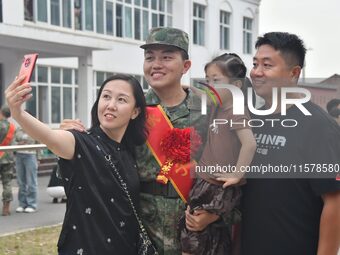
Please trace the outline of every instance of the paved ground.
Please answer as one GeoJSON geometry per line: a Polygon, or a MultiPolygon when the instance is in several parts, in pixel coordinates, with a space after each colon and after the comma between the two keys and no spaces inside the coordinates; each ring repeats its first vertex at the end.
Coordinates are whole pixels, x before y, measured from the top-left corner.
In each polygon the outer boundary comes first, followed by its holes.
{"type": "MultiPolygon", "coordinates": [[[[46,190],[47,184],[49,180],[49,177],[45,176],[43,177],[39,177],[38,180],[39,187],[38,196],[39,205],[37,212],[29,214],[27,213],[15,213],[15,210],[18,205],[17,198],[18,186],[17,188],[16,180],[13,180],[13,190],[14,200],[11,205],[11,216],[7,216],[5,217],[0,215],[0,236],[37,227],[48,226],[57,224],[62,223],[64,217],[65,209],[65,204],[57,203],[59,204],[52,204],[52,198],[47,195],[46,190]]],[[[2,192],[2,186],[0,183],[0,195],[2,192]]],[[[0,207],[2,211],[2,204],[0,207]]],[[[338,254],[340,255],[340,250],[338,254]]]]}
{"type": "MultiPolygon", "coordinates": [[[[38,194],[38,210],[34,213],[16,213],[15,210],[17,208],[18,204],[17,198],[18,188],[15,180],[13,180],[13,190],[14,200],[11,204],[11,215],[5,217],[0,215],[0,236],[6,234],[33,228],[53,225],[57,224],[62,223],[64,217],[65,209],[65,204],[57,203],[59,204],[53,204],[51,199],[46,192],[46,188],[49,180],[49,176],[38,177],[38,183],[39,187],[38,194]]],[[[2,192],[2,186],[0,182],[0,196],[2,192]]],[[[2,203],[0,209],[2,212],[2,203]]]]}

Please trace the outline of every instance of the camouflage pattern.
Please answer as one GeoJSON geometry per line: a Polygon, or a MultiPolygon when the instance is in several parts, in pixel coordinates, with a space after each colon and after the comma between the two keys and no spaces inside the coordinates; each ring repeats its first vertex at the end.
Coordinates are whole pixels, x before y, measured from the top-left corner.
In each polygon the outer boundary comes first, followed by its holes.
{"type": "Polygon", "coordinates": [[[148,48],[149,46],[158,45],[163,45],[174,46],[183,50],[187,53],[188,53],[188,47],[189,43],[188,34],[185,32],[181,30],[175,28],[163,27],[157,27],[159,28],[154,28],[150,30],[148,37],[145,44],[141,46],[140,47],[144,49],[148,48]]]}
{"type": "MultiPolygon", "coordinates": [[[[151,88],[145,96],[146,98],[147,105],[156,105],[160,104],[164,110],[172,124],[176,128],[185,128],[190,126],[194,126],[204,140],[205,136],[206,138],[205,132],[207,128],[207,121],[205,117],[201,115],[201,101],[200,96],[195,95],[191,90],[188,90],[188,95],[185,101],[181,104],[175,107],[167,108],[162,105],[159,98],[151,88]]],[[[139,161],[138,160],[138,165],[140,169],[140,181],[145,182],[154,181],[160,169],[160,167],[156,160],[148,149],[147,145],[143,145],[138,147],[137,153],[139,161]]]]}
{"type": "MultiPolygon", "coordinates": [[[[149,194],[141,193],[141,211],[140,215],[160,255],[168,255],[181,254],[177,233],[177,226],[180,218],[183,214],[185,209],[185,205],[180,198],[166,198],[161,196],[157,196],[149,194]]],[[[174,127],[183,128],[193,126],[200,132],[201,129],[206,131],[206,127],[202,128],[207,122],[201,115],[201,104],[200,97],[196,96],[189,89],[186,101],[176,107],[168,108],[162,106],[164,110],[167,114],[174,127]]],[[[137,153],[139,169],[140,181],[145,182],[155,181],[156,176],[160,169],[160,167],[146,145],[138,147],[137,153]]],[[[160,104],[160,100],[151,88],[146,95],[146,100],[148,105],[155,105],[160,104]]]]}
{"type": "MultiPolygon", "coordinates": [[[[6,136],[9,128],[10,123],[9,122],[7,119],[3,119],[1,120],[0,121],[0,142],[2,142],[6,136]]],[[[3,156],[0,159],[0,164],[6,164],[13,163],[14,161],[14,156],[12,152],[5,152],[3,156]]],[[[14,138],[12,141],[12,145],[14,142],[14,138]]]]}
{"type": "Polygon", "coordinates": [[[0,164],[0,175],[2,183],[3,189],[2,196],[2,200],[5,202],[14,200],[13,199],[13,195],[12,191],[11,182],[13,175],[14,163],[9,163],[7,164],[0,164]]]}
{"type": "MultiPolygon", "coordinates": [[[[7,152],[3,154],[3,155],[0,159],[0,175],[3,187],[2,198],[3,201],[12,201],[13,197],[12,191],[11,182],[13,176],[14,164],[14,157],[12,152],[7,152]]],[[[10,123],[9,123],[7,119],[3,119],[1,120],[0,121],[0,142],[2,142],[6,136],[9,128],[10,123]]],[[[13,138],[12,143],[15,142],[13,138]]]]}

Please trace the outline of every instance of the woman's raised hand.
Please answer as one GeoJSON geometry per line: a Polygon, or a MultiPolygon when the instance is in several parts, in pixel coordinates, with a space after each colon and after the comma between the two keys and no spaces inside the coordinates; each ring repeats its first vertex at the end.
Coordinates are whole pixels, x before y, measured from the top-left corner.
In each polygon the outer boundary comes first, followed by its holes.
{"type": "Polygon", "coordinates": [[[21,107],[23,103],[27,101],[32,97],[31,93],[32,89],[29,83],[22,84],[20,83],[24,80],[25,76],[20,76],[22,77],[16,77],[16,79],[9,85],[5,91],[6,100],[9,108],[10,108],[11,114],[14,117],[19,115],[23,111],[22,107],[21,107]]]}

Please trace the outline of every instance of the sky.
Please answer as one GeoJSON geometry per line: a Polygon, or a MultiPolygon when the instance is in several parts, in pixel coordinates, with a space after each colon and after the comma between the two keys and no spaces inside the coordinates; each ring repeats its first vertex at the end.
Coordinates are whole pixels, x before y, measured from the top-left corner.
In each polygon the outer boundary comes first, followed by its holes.
{"type": "Polygon", "coordinates": [[[326,78],[336,73],[340,75],[340,0],[261,0],[260,7],[260,19],[259,30],[260,34],[272,31],[283,31],[297,34],[305,43],[307,49],[305,73],[307,78],[326,78]]]}

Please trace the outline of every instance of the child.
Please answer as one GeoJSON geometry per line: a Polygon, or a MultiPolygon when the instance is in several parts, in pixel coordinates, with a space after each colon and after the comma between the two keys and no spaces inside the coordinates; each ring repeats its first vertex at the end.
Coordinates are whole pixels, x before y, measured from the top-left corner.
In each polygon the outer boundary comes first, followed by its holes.
{"type": "MultiPolygon", "coordinates": [[[[201,210],[205,210],[221,217],[229,214],[235,206],[239,204],[241,192],[239,185],[243,175],[239,170],[241,166],[246,166],[251,163],[256,147],[256,143],[252,131],[246,124],[250,114],[240,115],[233,115],[233,98],[231,92],[227,89],[217,89],[223,103],[221,106],[213,107],[209,122],[212,123],[214,119],[223,119],[228,120],[228,124],[211,126],[207,133],[207,141],[200,160],[198,164],[200,167],[209,166],[235,166],[238,173],[220,174],[213,174],[197,172],[198,177],[195,181],[190,193],[188,202],[189,206],[186,212],[185,226],[183,219],[180,225],[180,235],[183,254],[226,255],[231,254],[231,238],[230,229],[217,221],[210,224],[202,231],[198,231],[193,228],[195,215],[199,215],[201,210]],[[230,124],[232,119],[233,125],[230,124]]],[[[240,57],[235,54],[223,54],[205,65],[206,78],[210,85],[218,83],[223,84],[231,84],[240,88],[244,91],[247,89],[246,68],[240,57]]]]}

